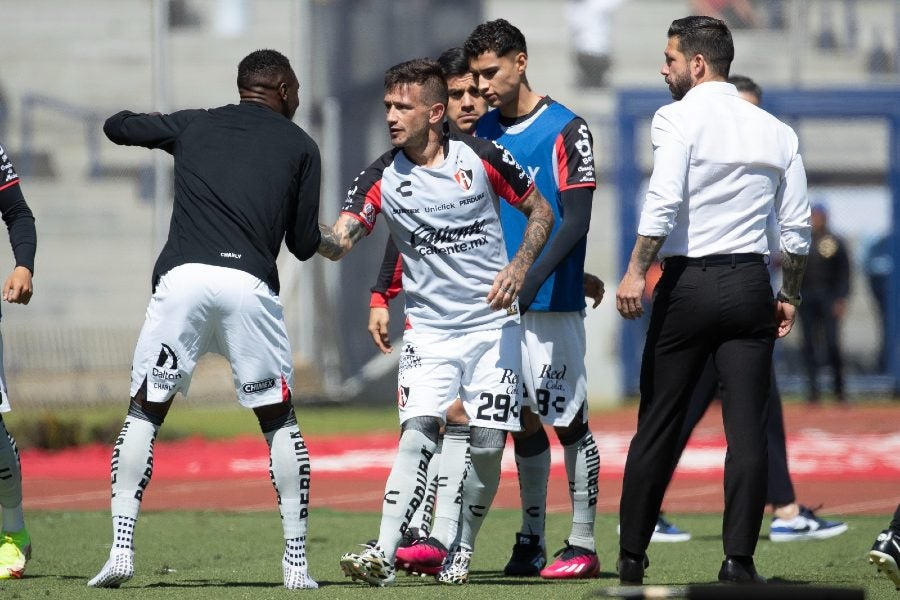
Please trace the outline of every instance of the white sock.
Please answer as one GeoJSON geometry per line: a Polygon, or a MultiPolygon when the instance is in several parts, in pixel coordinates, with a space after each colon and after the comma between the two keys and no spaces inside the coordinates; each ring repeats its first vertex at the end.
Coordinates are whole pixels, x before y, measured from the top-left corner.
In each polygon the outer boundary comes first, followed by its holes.
{"type": "Polygon", "coordinates": [[[450,547],[457,534],[462,503],[462,483],[470,461],[469,452],[469,427],[465,425],[449,425],[445,434],[442,447],[439,476],[440,483],[437,496],[437,506],[435,512],[434,526],[431,536],[441,542],[446,548],[450,547]]]}
{"type": "Polygon", "coordinates": [[[126,551],[134,551],[134,546],[133,541],[136,522],[136,518],[118,515],[113,515],[113,531],[114,537],[111,550],[111,554],[126,551]]]}
{"type": "Polygon", "coordinates": [[[459,546],[470,551],[474,550],[475,539],[486,516],[499,486],[501,463],[503,448],[488,448],[470,447],[471,464],[467,472],[463,487],[463,505],[460,523],[460,529],[457,537],[459,546]]]}
{"type": "Polygon", "coordinates": [[[153,444],[159,428],[148,421],[130,416],[127,416],[114,446],[111,464],[112,499],[111,506],[113,515],[125,516],[137,519],[144,492],[152,477],[153,463],[153,444]]]}
{"type": "Polygon", "coordinates": [[[6,429],[4,422],[0,418],[0,507],[2,507],[2,530],[6,532],[19,532],[25,527],[22,505],[22,482],[21,467],[15,441],[6,429]]]}
{"type": "Polygon", "coordinates": [[[297,424],[292,424],[264,433],[270,450],[270,476],[277,495],[285,540],[305,538],[307,531],[307,524],[310,487],[310,465],[307,447],[297,424]]]}
{"type": "Polygon", "coordinates": [[[438,441],[435,452],[429,463],[427,474],[428,486],[424,500],[418,507],[409,524],[410,528],[417,528],[422,536],[428,536],[432,534],[434,527],[434,516],[438,490],[440,486],[439,471],[441,463],[443,440],[444,436],[440,436],[438,441]]]}
{"type": "Polygon", "coordinates": [[[294,568],[298,568],[303,570],[307,570],[307,563],[305,545],[306,538],[304,537],[289,538],[285,540],[285,548],[283,557],[283,561],[294,568]]]}
{"type": "Polygon", "coordinates": [[[414,429],[408,429],[401,434],[397,455],[386,484],[378,542],[379,547],[383,550],[390,564],[394,561],[397,547],[410,520],[415,511],[425,498],[428,486],[427,472],[429,464],[437,445],[423,433],[414,429]]]}
{"type": "Polygon", "coordinates": [[[596,506],[599,489],[599,477],[600,461],[599,452],[592,434],[589,430],[580,440],[573,444],[563,447],[565,463],[573,509],[572,527],[568,540],[569,544],[595,551],[594,526],[596,514],[596,506]]]}

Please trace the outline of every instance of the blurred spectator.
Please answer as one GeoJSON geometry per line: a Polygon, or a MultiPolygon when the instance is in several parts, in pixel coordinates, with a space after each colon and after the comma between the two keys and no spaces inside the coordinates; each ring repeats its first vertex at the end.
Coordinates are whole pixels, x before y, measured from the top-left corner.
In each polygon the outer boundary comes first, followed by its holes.
{"type": "Polygon", "coordinates": [[[867,250],[865,259],[863,263],[866,275],[879,315],[879,322],[881,329],[880,347],[877,357],[877,372],[884,372],[887,368],[886,345],[886,322],[889,279],[893,270],[893,260],[890,250],[891,236],[886,234],[876,240],[867,250]]]}
{"type": "Polygon", "coordinates": [[[867,70],[870,74],[877,75],[893,74],[895,70],[892,53],[885,43],[883,33],[879,28],[873,29],[873,38],[874,42],[872,48],[867,52],[866,61],[867,70]]]}
{"type": "Polygon", "coordinates": [[[750,28],[758,25],[754,7],[749,0],[691,0],[692,13],[696,15],[703,15],[717,18],[723,20],[732,29],[750,28]]]}
{"type": "Polygon", "coordinates": [[[814,204],[811,212],[812,240],[806,270],[801,289],[802,302],[799,308],[801,329],[803,334],[803,356],[808,378],[808,401],[815,404],[819,399],[817,348],[825,348],[833,379],[833,391],[838,402],[845,402],[842,358],[839,337],[840,324],[846,312],[846,305],[850,290],[849,256],[845,242],[829,230],[826,209],[822,204],[814,204]]]}
{"type": "Polygon", "coordinates": [[[567,26],[571,39],[573,56],[577,72],[576,85],[582,88],[598,88],[606,85],[606,75],[612,63],[610,54],[612,17],[615,11],[625,0],[567,0],[565,7],[567,26]]]}
{"type": "Polygon", "coordinates": [[[820,27],[816,37],[816,46],[821,49],[826,50],[836,50],[839,46],[838,36],[834,24],[833,13],[829,4],[824,3],[819,6],[820,18],[820,27]]]}

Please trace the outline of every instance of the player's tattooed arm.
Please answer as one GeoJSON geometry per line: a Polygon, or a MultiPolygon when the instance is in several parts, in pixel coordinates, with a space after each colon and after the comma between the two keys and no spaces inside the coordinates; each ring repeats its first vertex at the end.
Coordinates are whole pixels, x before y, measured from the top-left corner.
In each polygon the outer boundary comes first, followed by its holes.
{"type": "Polygon", "coordinates": [[[616,292],[616,306],[622,317],[629,319],[639,318],[643,313],[642,301],[646,284],[645,279],[647,271],[655,259],[666,238],[665,236],[657,236],[653,237],[638,235],[626,272],[616,292]]]}
{"type": "Polygon", "coordinates": [[[528,218],[522,241],[516,253],[510,262],[497,276],[487,299],[494,309],[509,307],[520,291],[526,273],[541,252],[549,237],[554,221],[552,209],[549,204],[534,187],[528,195],[516,205],[528,218]]]}
{"type": "Polygon", "coordinates": [[[535,186],[531,193],[518,204],[519,209],[529,218],[523,235],[523,239],[516,253],[511,262],[517,262],[523,273],[528,269],[540,253],[549,238],[554,222],[554,215],[549,204],[538,191],[535,186]]]}
{"type": "Polygon", "coordinates": [[[367,231],[361,222],[350,215],[342,214],[337,220],[334,225],[330,227],[320,223],[321,241],[317,253],[335,262],[348,253],[353,247],[355,243],[366,235],[367,231]]]}
{"type": "Polygon", "coordinates": [[[791,299],[799,299],[802,279],[806,268],[807,259],[807,255],[801,255],[783,251],[782,254],[782,286],[781,291],[784,296],[791,299]]]}

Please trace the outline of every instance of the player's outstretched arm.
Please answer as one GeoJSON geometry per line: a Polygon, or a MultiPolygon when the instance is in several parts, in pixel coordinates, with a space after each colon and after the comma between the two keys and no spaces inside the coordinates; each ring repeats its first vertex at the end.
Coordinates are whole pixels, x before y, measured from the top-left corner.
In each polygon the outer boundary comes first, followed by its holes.
{"type": "Polygon", "coordinates": [[[508,308],[520,291],[526,273],[541,252],[549,237],[554,221],[552,209],[546,199],[533,187],[531,192],[520,202],[514,205],[527,216],[528,220],[521,244],[511,261],[496,277],[487,299],[493,309],[508,308]]]}
{"type": "Polygon", "coordinates": [[[339,260],[351,250],[357,241],[366,235],[367,231],[360,221],[354,217],[343,213],[337,220],[333,226],[329,227],[320,223],[321,240],[317,252],[321,255],[334,261],[339,260]]]}

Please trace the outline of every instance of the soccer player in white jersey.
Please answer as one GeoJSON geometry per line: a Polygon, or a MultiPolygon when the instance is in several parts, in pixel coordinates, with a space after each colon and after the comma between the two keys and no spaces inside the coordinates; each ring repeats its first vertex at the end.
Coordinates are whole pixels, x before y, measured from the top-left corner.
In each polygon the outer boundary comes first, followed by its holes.
{"type": "MultiPolygon", "coordinates": [[[[32,278],[36,248],[36,233],[33,215],[22,194],[19,178],[5,150],[0,145],[0,212],[7,227],[16,265],[0,291],[3,301],[20,304],[28,304],[33,294],[32,278]]],[[[0,580],[22,578],[31,553],[31,540],[25,524],[22,502],[22,473],[15,440],[7,430],[0,416],[0,511],[2,515],[2,531],[0,535],[0,580]]],[[[0,415],[10,409],[3,364],[2,338],[0,338],[0,415]]]]}
{"type": "MultiPolygon", "coordinates": [[[[461,484],[468,462],[469,433],[468,418],[460,401],[455,401],[448,410],[445,427],[440,432],[437,449],[429,465],[428,479],[429,484],[425,499],[414,514],[396,556],[396,566],[412,573],[433,575],[439,572],[457,531],[461,501],[461,484]]],[[[446,123],[451,132],[466,134],[473,134],[478,120],[488,109],[474,82],[464,50],[458,46],[443,52],[437,59],[447,80],[448,96],[446,123]]],[[[384,353],[392,352],[388,326],[389,322],[388,302],[402,291],[402,265],[397,248],[389,236],[386,245],[384,258],[370,300],[369,330],[377,347],[384,353]]]]}
{"type": "Polygon", "coordinates": [[[322,237],[319,253],[335,261],[343,257],[383,217],[403,258],[403,283],[409,327],[405,333],[398,377],[398,399],[401,427],[398,453],[387,481],[378,541],[358,554],[346,553],[340,563],[346,575],[373,585],[393,584],[395,552],[412,515],[425,496],[428,463],[435,450],[440,426],[457,395],[462,400],[471,424],[470,444],[471,466],[466,476],[458,540],[437,578],[441,583],[466,583],[475,538],[497,490],[506,432],[519,429],[519,380],[521,365],[519,317],[515,301],[526,272],[543,247],[553,223],[552,211],[528,176],[505,149],[494,143],[444,131],[448,89],[439,63],[428,59],[417,59],[394,66],[385,73],[384,104],[392,148],[358,176],[333,227],[321,225],[322,237]],[[526,231],[514,258],[507,260],[499,214],[500,197],[527,215],[526,231]]]}

